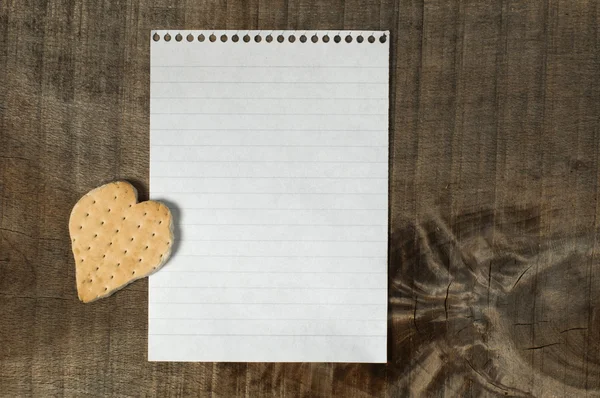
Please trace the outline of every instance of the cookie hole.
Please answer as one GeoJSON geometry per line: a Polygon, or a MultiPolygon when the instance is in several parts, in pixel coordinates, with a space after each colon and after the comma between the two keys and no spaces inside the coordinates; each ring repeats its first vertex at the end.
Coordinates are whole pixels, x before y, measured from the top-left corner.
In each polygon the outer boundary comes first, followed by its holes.
{"type": "Polygon", "coordinates": [[[163,258],[163,254],[160,254],[160,258],[163,258]]]}
{"type": "Polygon", "coordinates": [[[170,241],[169,241],[166,243],[168,247],[169,244],[170,246],[170,241]]]}
{"type": "Polygon", "coordinates": [[[113,243],[114,242],[109,242],[109,246],[111,246],[113,243]]]}
{"type": "Polygon", "coordinates": [[[88,217],[89,215],[89,213],[86,213],[85,217],[88,217]]]}
{"type": "Polygon", "coordinates": [[[114,275],[111,275],[110,279],[114,279],[114,275]]]}
{"type": "Polygon", "coordinates": [[[105,256],[107,255],[103,254],[103,258],[107,257],[105,256]]]}
{"type": "Polygon", "coordinates": [[[98,235],[96,234],[94,234],[93,238],[97,238],[98,235]]]}
{"type": "Polygon", "coordinates": [[[106,223],[103,221],[101,221],[101,225],[104,225],[106,223]]]}
{"type": "Polygon", "coordinates": [[[79,227],[80,231],[83,227],[81,226],[79,227]]]}
{"type": "Polygon", "coordinates": [[[146,245],[144,250],[146,250],[150,247],[147,246],[146,245]]]}
{"type": "Polygon", "coordinates": [[[99,267],[96,267],[96,271],[100,270],[99,269],[99,267]]]}
{"type": "Polygon", "coordinates": [[[130,204],[129,206],[131,209],[132,205],[132,204],[130,204]]]}
{"type": "Polygon", "coordinates": [[[155,233],[152,233],[152,237],[156,236],[155,235],[155,233]]]}
{"type": "Polygon", "coordinates": [[[111,211],[110,207],[108,210],[109,214],[111,211]]]}
{"type": "Polygon", "coordinates": [[[135,275],[135,271],[136,270],[132,271],[132,275],[135,275]]]}
{"type": "Polygon", "coordinates": [[[104,291],[107,291],[108,289],[109,288],[105,287],[104,291]]]}
{"type": "Polygon", "coordinates": [[[117,200],[117,196],[114,196],[114,200],[117,200]]]}
{"type": "Polygon", "coordinates": [[[72,242],[75,242],[77,240],[74,238],[73,237],[72,242]]]}
{"type": "Polygon", "coordinates": [[[162,221],[159,221],[159,225],[162,224],[162,221]]]}
{"type": "Polygon", "coordinates": [[[142,262],[142,261],[141,257],[138,261],[138,262],[142,262]]]}
{"type": "Polygon", "coordinates": [[[92,281],[92,279],[89,279],[90,284],[92,281]]]}
{"type": "Polygon", "coordinates": [[[120,267],[120,264],[122,263],[117,263],[117,267],[120,267]]]}
{"type": "Polygon", "coordinates": [[[127,254],[128,250],[124,250],[124,254],[127,254]]]}
{"type": "Polygon", "coordinates": [[[139,229],[141,226],[142,225],[138,225],[137,228],[139,229]]]}
{"type": "Polygon", "coordinates": [[[96,200],[95,201],[94,199],[93,204],[96,204],[96,200]]]}
{"type": "Polygon", "coordinates": [[[148,214],[145,212],[144,215],[145,216],[148,214]]]}
{"type": "Polygon", "coordinates": [[[84,262],[84,261],[83,257],[80,261],[80,262],[84,262]]]}
{"type": "Polygon", "coordinates": [[[156,270],[157,269],[156,265],[154,268],[153,266],[153,270],[156,270]]]}
{"type": "Polygon", "coordinates": [[[92,248],[88,246],[87,249],[88,251],[92,248]]]}
{"type": "Polygon", "coordinates": [[[126,218],[127,217],[122,217],[123,222],[126,218]]]}
{"type": "Polygon", "coordinates": [[[130,240],[131,241],[133,242],[134,240],[133,236],[130,240]]]}
{"type": "Polygon", "coordinates": [[[118,228],[115,232],[115,233],[119,233],[119,229],[118,228]]]}

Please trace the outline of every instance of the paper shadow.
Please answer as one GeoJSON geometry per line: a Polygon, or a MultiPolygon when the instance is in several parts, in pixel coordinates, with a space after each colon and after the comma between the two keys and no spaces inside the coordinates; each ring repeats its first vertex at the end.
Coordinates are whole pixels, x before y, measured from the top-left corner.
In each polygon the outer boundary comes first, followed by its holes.
{"type": "Polygon", "coordinates": [[[179,251],[181,239],[181,230],[180,223],[182,212],[180,207],[176,204],[171,201],[159,198],[153,199],[153,200],[161,202],[167,206],[170,210],[172,215],[172,223],[174,239],[173,244],[172,251],[170,256],[165,265],[168,266],[170,259],[176,256],[177,252],[179,251]]]}

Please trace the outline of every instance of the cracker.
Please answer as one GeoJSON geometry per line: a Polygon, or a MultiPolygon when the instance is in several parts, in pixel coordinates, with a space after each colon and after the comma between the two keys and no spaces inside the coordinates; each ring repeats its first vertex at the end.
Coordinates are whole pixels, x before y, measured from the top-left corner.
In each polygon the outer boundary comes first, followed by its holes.
{"type": "Polygon", "coordinates": [[[156,271],[165,263],[171,252],[173,244],[173,234],[172,217],[169,209],[163,204],[155,201],[137,202],[137,191],[130,183],[119,181],[104,185],[89,192],[76,203],[70,215],[69,228],[76,269],[76,280],[79,299],[86,303],[108,296],[135,280],[145,277],[156,271]]]}

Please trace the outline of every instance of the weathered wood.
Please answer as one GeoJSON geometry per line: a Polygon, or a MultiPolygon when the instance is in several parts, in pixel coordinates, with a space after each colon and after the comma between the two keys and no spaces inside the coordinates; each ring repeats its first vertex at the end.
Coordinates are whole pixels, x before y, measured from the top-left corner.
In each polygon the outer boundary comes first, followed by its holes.
{"type": "Polygon", "coordinates": [[[600,14],[597,2],[557,0],[538,1],[294,0],[209,2],[205,1],[87,1],[63,0],[32,1],[2,0],[0,11],[0,396],[199,396],[330,396],[353,397],[384,396],[600,396],[600,267],[597,259],[600,102],[600,14]],[[112,179],[129,179],[148,198],[149,34],[150,28],[237,29],[391,29],[390,238],[390,290],[389,363],[385,365],[347,364],[164,364],[147,362],[147,281],[139,281],[111,297],[86,306],[77,300],[67,228],[70,207],[88,190],[112,179]]]}

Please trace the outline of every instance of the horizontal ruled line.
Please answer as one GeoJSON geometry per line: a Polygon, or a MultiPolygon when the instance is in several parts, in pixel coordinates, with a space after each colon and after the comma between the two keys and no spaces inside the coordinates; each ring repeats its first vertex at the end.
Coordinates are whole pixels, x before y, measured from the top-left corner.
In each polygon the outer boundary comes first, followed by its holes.
{"type": "Polygon", "coordinates": [[[388,318],[369,318],[365,319],[347,318],[216,318],[212,317],[196,318],[173,318],[153,317],[149,317],[148,320],[193,320],[202,320],[225,321],[332,321],[344,321],[377,322],[385,321],[388,318]]]}
{"type": "Polygon", "coordinates": [[[366,98],[348,97],[206,97],[184,96],[178,96],[176,97],[151,97],[151,99],[191,99],[230,100],[249,100],[253,101],[260,100],[310,100],[314,101],[325,100],[348,101],[355,101],[378,100],[388,100],[388,97],[370,97],[366,98]]]}
{"type": "MultiPolygon", "coordinates": [[[[204,207],[182,207],[182,209],[187,210],[209,210],[213,211],[218,210],[244,210],[267,211],[271,210],[280,211],[289,211],[293,212],[304,211],[386,211],[387,213],[388,209],[386,208],[363,208],[353,209],[319,208],[236,208],[228,207],[224,208],[204,207]]],[[[318,240],[321,241],[328,241],[326,240],[318,240]]]]}
{"type": "Polygon", "coordinates": [[[390,82],[339,82],[317,81],[304,82],[294,81],[227,81],[151,81],[150,84],[171,84],[175,83],[186,84],[315,84],[319,85],[324,84],[351,84],[374,85],[388,85],[390,82]]]}
{"type": "MultiPolygon", "coordinates": [[[[185,305],[189,304],[214,305],[285,305],[301,305],[324,306],[381,306],[381,303],[312,303],[302,302],[280,303],[268,302],[260,303],[238,302],[175,302],[171,301],[165,302],[152,301],[149,303],[156,304],[166,304],[185,305]]],[[[369,288],[355,288],[361,290],[371,289],[369,288]]],[[[161,287],[152,286],[152,290],[156,289],[161,287]]],[[[242,289],[239,287],[233,287],[236,289],[242,289]]],[[[349,290],[354,288],[342,288],[349,290]]],[[[373,288],[378,290],[383,290],[385,289],[373,288]]],[[[190,288],[188,287],[178,287],[181,288],[190,288]]],[[[294,289],[292,288],[284,288],[287,289],[294,289]]],[[[174,288],[173,286],[168,288],[174,288]]]]}
{"type": "Polygon", "coordinates": [[[209,128],[185,128],[187,129],[179,128],[174,129],[164,128],[151,128],[151,130],[158,131],[254,131],[261,132],[266,131],[289,132],[383,132],[387,132],[387,129],[358,129],[354,130],[344,129],[262,129],[240,128],[225,128],[221,129],[209,128]]]}
{"type": "Polygon", "coordinates": [[[263,337],[386,337],[386,335],[348,335],[326,334],[311,334],[313,335],[305,334],[244,334],[192,334],[170,333],[160,333],[162,334],[149,333],[150,336],[215,336],[219,337],[228,336],[263,337]]]}
{"type": "Polygon", "coordinates": [[[221,115],[230,116],[247,115],[270,116],[322,116],[326,117],[335,116],[387,116],[387,113],[318,113],[256,113],[227,112],[212,113],[200,112],[151,112],[151,115],[207,115],[212,116],[221,115]]]}
{"type": "Polygon", "coordinates": [[[239,161],[235,160],[223,160],[213,161],[203,160],[199,161],[181,160],[176,160],[160,161],[154,160],[150,162],[150,164],[155,163],[234,163],[238,164],[255,163],[310,163],[321,164],[319,163],[329,164],[333,163],[334,164],[338,163],[345,164],[388,164],[388,162],[364,161],[310,161],[294,160],[290,161],[268,160],[239,161]]]}
{"type": "MultiPolygon", "coordinates": [[[[181,239],[181,241],[190,242],[325,242],[332,243],[330,242],[347,243],[384,243],[388,241],[384,240],[297,240],[299,239],[291,240],[281,240],[271,239],[251,240],[244,239],[236,240],[237,239],[230,240],[208,239],[181,239]]],[[[217,224],[220,225],[232,225],[230,224],[217,224]]],[[[306,225],[309,226],[314,226],[312,225],[306,225]]]]}
{"type": "Polygon", "coordinates": [[[333,192],[219,192],[185,191],[169,191],[161,192],[153,191],[152,193],[153,195],[160,194],[189,194],[212,195],[337,195],[341,196],[352,195],[383,195],[387,196],[389,194],[387,192],[383,193],[355,193],[333,192]]]}
{"type": "Polygon", "coordinates": [[[149,147],[179,147],[183,146],[188,147],[235,147],[233,148],[242,147],[242,148],[249,147],[265,147],[288,148],[388,148],[388,145],[279,145],[241,144],[237,145],[227,144],[154,144],[149,147]]]}
{"type": "Polygon", "coordinates": [[[377,177],[311,177],[302,177],[294,176],[296,177],[263,176],[225,176],[221,177],[217,176],[196,177],[182,176],[154,175],[151,175],[151,179],[155,178],[180,179],[192,179],[196,180],[201,179],[239,179],[243,180],[248,179],[248,180],[265,179],[282,179],[305,180],[309,180],[316,179],[320,180],[324,179],[335,180],[387,180],[387,177],[383,178],[377,177]]]}
{"type": "Polygon", "coordinates": [[[387,224],[288,224],[284,223],[272,224],[241,224],[219,223],[174,223],[177,225],[185,225],[208,226],[272,226],[276,225],[279,226],[304,226],[321,227],[323,226],[330,227],[387,227],[387,224]]]}
{"type": "MultiPolygon", "coordinates": [[[[334,288],[330,287],[255,287],[233,286],[213,286],[215,287],[207,286],[152,286],[152,289],[213,289],[234,289],[257,290],[273,290],[277,289],[294,290],[380,290],[382,291],[387,290],[387,287],[383,288],[350,287],[338,287],[334,288]]],[[[229,302],[214,303],[206,302],[183,302],[175,303],[171,302],[161,303],[164,304],[209,304],[213,305],[217,304],[254,305],[320,305],[342,305],[342,304],[328,303],[249,303],[245,302],[241,303],[229,302]]],[[[343,304],[344,305],[379,305],[377,304],[343,304]]]]}
{"type": "MultiPolygon", "coordinates": [[[[387,272],[360,272],[348,271],[326,272],[294,271],[232,271],[210,270],[174,270],[164,269],[160,272],[165,273],[222,273],[245,274],[317,274],[321,275],[334,274],[365,274],[369,275],[380,274],[387,274],[387,272]]],[[[286,287],[281,289],[287,289],[286,287]]]]}
{"type": "Polygon", "coordinates": [[[267,64],[263,65],[244,65],[240,66],[236,65],[152,65],[151,68],[169,68],[173,67],[178,68],[236,68],[240,69],[249,68],[259,68],[263,69],[272,68],[288,68],[292,69],[297,68],[307,68],[311,69],[315,68],[332,69],[342,68],[361,69],[387,69],[387,66],[373,66],[351,65],[338,65],[340,66],[330,65],[274,65],[267,64]]]}

